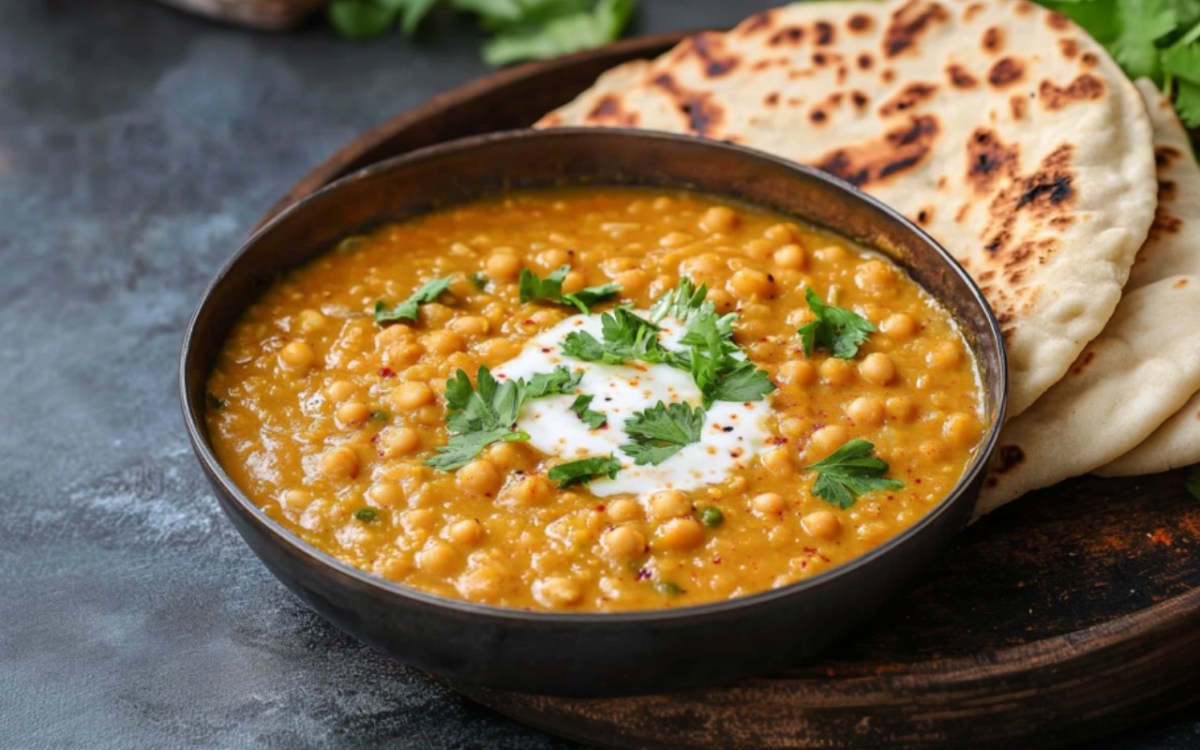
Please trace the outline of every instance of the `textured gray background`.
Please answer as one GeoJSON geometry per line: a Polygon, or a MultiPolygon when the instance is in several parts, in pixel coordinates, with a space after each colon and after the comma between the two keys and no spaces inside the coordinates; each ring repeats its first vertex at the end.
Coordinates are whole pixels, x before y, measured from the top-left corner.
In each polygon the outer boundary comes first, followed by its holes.
{"type": "MultiPolygon", "coordinates": [[[[211,274],[279,194],[332,150],[378,121],[487,71],[477,58],[475,33],[460,19],[439,15],[416,45],[398,38],[348,44],[318,25],[290,35],[255,34],[200,21],[140,0],[0,0],[0,748],[82,747],[93,748],[242,747],[566,748],[573,746],[496,716],[357,644],[308,612],[269,575],[220,514],[185,443],[175,396],[175,364],[182,328],[211,274]]],[[[644,0],[637,32],[729,24],[767,3],[711,0],[644,0]]],[[[1200,747],[1200,726],[1194,712],[1112,739],[1107,748],[1200,747]]]]}

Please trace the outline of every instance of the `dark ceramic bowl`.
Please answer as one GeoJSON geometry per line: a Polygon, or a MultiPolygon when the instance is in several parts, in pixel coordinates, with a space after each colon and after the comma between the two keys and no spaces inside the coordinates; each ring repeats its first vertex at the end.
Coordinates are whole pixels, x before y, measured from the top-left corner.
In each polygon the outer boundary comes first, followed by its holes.
{"type": "Polygon", "coordinates": [[[997,323],[973,282],[942,248],[898,214],[851,187],[822,173],[747,149],[689,137],[607,129],[560,129],[505,133],[455,141],[375,165],[343,179],[289,208],[251,237],[216,276],[188,328],[179,368],[185,422],[193,447],[228,517],[272,572],[319,613],[355,637],[411,665],[460,684],[543,694],[606,696],[690,688],[765,672],[813,655],[902,590],[906,582],[947,544],[971,516],[1004,413],[1007,385],[1005,355],[997,323]],[[436,596],[370,575],[311,547],[264,514],[231,480],[214,457],[204,417],[206,381],[231,326],[279,273],[305,263],[349,235],[441,207],[505,191],[573,185],[647,186],[690,190],[742,202],[827,228],[892,257],[956,315],[982,368],[987,428],[980,452],[954,490],[915,525],[868,554],[803,582],[726,602],[684,608],[604,614],[534,612],[481,605],[436,596]]]}

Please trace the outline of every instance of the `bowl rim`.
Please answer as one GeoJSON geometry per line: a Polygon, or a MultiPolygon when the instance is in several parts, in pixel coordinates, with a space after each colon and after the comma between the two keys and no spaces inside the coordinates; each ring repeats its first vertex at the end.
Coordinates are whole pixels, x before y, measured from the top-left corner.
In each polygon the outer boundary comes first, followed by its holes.
{"type": "MultiPolygon", "coordinates": [[[[985,470],[997,443],[1005,419],[1009,393],[1009,375],[1006,349],[999,321],[975,281],[943,246],[902,214],[848,182],[811,167],[745,146],[700,137],[632,128],[565,127],[548,129],[519,128],[464,137],[421,148],[371,164],[337,179],[292,204],[256,228],[225,261],[207,286],[185,328],[178,364],[178,394],[189,441],[206,474],[238,508],[279,543],[317,565],[328,568],[384,595],[477,617],[544,624],[611,626],[717,617],[803,595],[807,591],[830,585],[900,548],[951,510],[985,470]],[[990,377],[1000,378],[993,420],[980,442],[976,456],[949,492],[913,524],[876,547],[817,575],[777,588],[724,600],[686,606],[604,612],[558,612],[483,604],[431,593],[371,574],[309,544],[250,500],[220,465],[193,414],[204,412],[189,395],[188,365],[193,356],[197,324],[217,288],[258,242],[279,224],[344,185],[455,153],[483,148],[498,142],[587,138],[639,139],[703,150],[722,150],[734,153],[741,160],[760,160],[824,184],[890,219],[928,246],[967,289],[997,344],[999,367],[996,374],[985,372],[982,361],[976,364],[985,391],[990,377]]],[[[728,193],[682,188],[702,196],[736,198],[754,207],[754,203],[728,193]]],[[[609,186],[602,182],[580,185],[588,188],[609,186]]],[[[942,298],[920,285],[941,304],[942,298]]],[[[826,226],[830,232],[841,233],[836,226],[826,226]]]]}

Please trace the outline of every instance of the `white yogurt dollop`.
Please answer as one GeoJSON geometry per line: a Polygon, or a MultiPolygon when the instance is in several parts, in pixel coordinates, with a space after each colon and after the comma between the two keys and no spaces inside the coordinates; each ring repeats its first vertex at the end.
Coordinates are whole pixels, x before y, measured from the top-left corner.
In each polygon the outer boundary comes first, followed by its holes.
{"type": "MultiPolygon", "coordinates": [[[[744,466],[763,449],[769,434],[770,399],[753,402],[715,402],[707,412],[700,441],[688,445],[658,465],[637,466],[619,447],[632,441],[623,429],[627,418],[658,403],[686,402],[694,406],[702,405],[702,395],[689,373],[665,364],[636,363],[612,365],[578,360],[562,355],[561,342],[571,331],[586,331],[601,340],[601,314],[571,316],[530,340],[519,355],[492,370],[496,378],[523,378],[564,365],[583,374],[575,394],[551,396],[525,402],[519,415],[518,428],[530,434],[530,444],[541,452],[570,460],[593,456],[614,456],[624,466],[615,478],[596,478],[587,486],[597,497],[628,493],[643,496],[665,489],[692,490],[725,481],[731,471],[744,466]],[[594,395],[589,408],[607,415],[607,425],[591,430],[570,408],[578,393],[594,395]]],[[[676,349],[685,327],[669,317],[660,323],[659,341],[668,349],[676,349]]]]}

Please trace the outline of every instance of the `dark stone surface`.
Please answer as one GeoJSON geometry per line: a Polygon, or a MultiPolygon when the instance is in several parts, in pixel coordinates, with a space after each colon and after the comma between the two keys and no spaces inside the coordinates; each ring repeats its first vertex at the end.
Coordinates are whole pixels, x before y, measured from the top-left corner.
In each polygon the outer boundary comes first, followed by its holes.
{"type": "MultiPolygon", "coordinates": [[[[219,512],[185,442],[175,396],[175,364],[182,328],[211,274],[276,197],[333,149],[376,122],[487,71],[475,54],[477,37],[461,19],[439,15],[418,44],[394,37],[370,43],[345,43],[319,25],[288,35],[257,34],[200,21],[141,0],[2,0],[0,8],[0,608],[0,748],[115,748],[226,747],[568,748],[573,746],[494,715],[343,636],[300,605],[261,566],[219,512]]],[[[638,32],[727,24],[768,3],[711,0],[645,0],[638,32]]],[[[1200,747],[1200,724],[1194,711],[1115,738],[1105,745],[1115,750],[1200,747]]]]}

